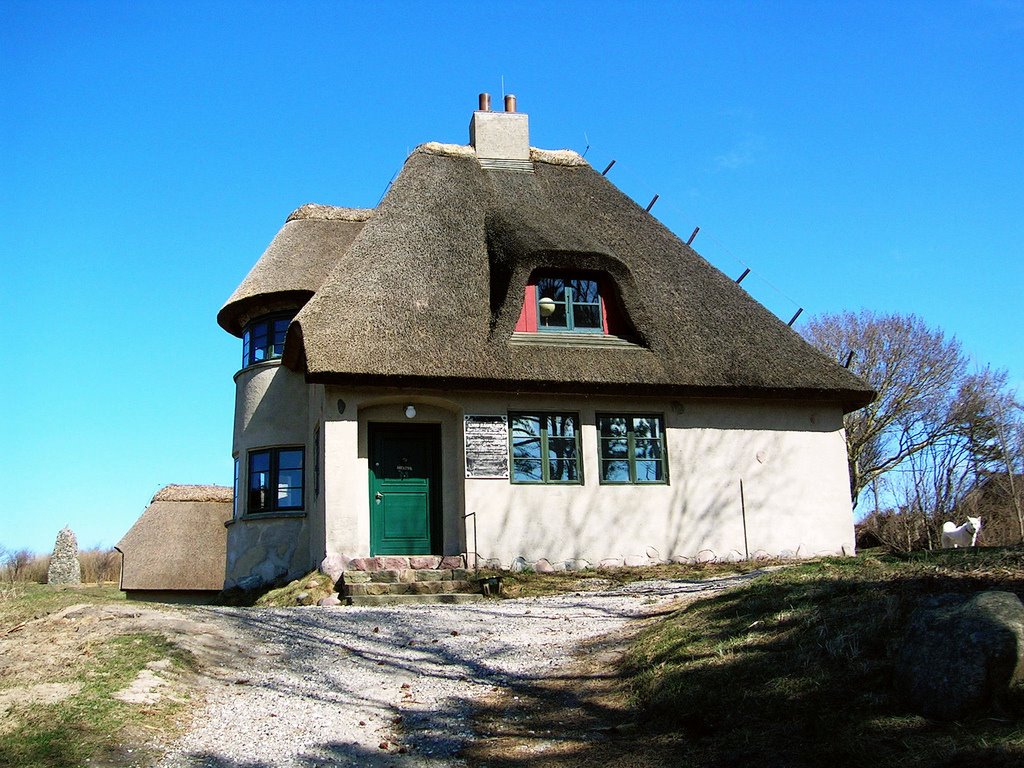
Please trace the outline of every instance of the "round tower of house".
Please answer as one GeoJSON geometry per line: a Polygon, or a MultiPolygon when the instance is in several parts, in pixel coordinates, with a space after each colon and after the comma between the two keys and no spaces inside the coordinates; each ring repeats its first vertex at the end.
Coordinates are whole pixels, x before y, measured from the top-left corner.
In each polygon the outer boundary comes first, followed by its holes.
{"type": "Polygon", "coordinates": [[[335,267],[337,261],[360,232],[371,211],[308,204],[294,211],[251,271],[218,313],[218,324],[241,340],[240,370],[235,374],[236,392],[232,453],[235,463],[233,520],[229,523],[225,587],[253,587],[306,572],[313,566],[308,522],[311,500],[310,483],[317,444],[317,425],[311,421],[309,411],[310,389],[302,374],[289,369],[282,361],[289,324],[335,267]]]}

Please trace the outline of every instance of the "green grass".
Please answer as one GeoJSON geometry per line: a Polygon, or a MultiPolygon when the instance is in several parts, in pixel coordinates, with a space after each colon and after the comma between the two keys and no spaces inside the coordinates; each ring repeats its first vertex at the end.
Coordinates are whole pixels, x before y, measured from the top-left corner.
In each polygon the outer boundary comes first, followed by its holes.
{"type": "Polygon", "coordinates": [[[680,762],[724,767],[754,761],[761,766],[855,766],[1012,765],[1024,760],[1024,696],[1015,693],[1002,716],[983,718],[968,724],[937,725],[904,711],[891,692],[891,656],[903,621],[925,596],[940,592],[968,592],[995,587],[1024,595],[1024,552],[1016,550],[956,551],[917,554],[906,558],[872,555],[807,563],[765,575],[744,588],[693,604],[650,627],[635,641],[624,664],[636,705],[666,732],[686,734],[680,762]]]}
{"type": "Polygon", "coordinates": [[[107,603],[124,601],[125,595],[114,585],[70,587],[57,587],[29,582],[16,582],[12,584],[6,582],[0,590],[0,632],[6,631],[22,622],[40,618],[75,604],[86,603],[107,603]]]}

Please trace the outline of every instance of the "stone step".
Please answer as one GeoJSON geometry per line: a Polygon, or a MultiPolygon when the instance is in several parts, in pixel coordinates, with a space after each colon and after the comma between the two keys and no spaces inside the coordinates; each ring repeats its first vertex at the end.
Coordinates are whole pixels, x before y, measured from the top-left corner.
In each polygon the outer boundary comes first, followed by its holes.
{"type": "Polygon", "coordinates": [[[461,555],[438,556],[434,555],[415,555],[405,556],[391,555],[389,556],[377,556],[351,559],[347,560],[347,570],[369,571],[414,569],[449,569],[466,568],[465,558],[461,555]]]}
{"type": "Polygon", "coordinates": [[[469,604],[479,602],[485,599],[482,594],[449,593],[445,594],[404,594],[372,595],[353,595],[342,598],[346,605],[367,607],[374,606],[394,606],[414,604],[469,604]]]}
{"type": "Polygon", "coordinates": [[[387,569],[374,571],[352,570],[347,570],[342,573],[341,584],[348,585],[378,583],[404,583],[450,581],[465,581],[474,578],[473,571],[462,568],[452,569],[387,569]]]}
{"type": "Polygon", "coordinates": [[[481,593],[481,589],[478,583],[465,580],[448,580],[444,581],[421,581],[415,582],[346,584],[342,586],[341,596],[417,595],[444,594],[464,593],[463,594],[481,593]]]}

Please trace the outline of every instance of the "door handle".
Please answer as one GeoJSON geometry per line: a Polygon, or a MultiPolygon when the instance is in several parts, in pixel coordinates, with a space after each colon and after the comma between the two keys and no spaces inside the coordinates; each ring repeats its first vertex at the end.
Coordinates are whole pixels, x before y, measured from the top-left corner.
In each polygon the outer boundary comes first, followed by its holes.
{"type": "Polygon", "coordinates": [[[378,491],[378,492],[375,493],[375,498],[379,503],[383,498],[382,493],[378,491]]]}

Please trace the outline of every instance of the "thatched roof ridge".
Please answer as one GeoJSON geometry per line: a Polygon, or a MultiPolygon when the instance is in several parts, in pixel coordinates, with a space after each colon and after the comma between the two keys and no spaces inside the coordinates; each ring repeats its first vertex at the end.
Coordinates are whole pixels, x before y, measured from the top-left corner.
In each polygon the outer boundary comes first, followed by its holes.
{"type": "Polygon", "coordinates": [[[374,209],[351,208],[319,204],[307,203],[294,210],[287,218],[287,222],[298,220],[309,219],[343,221],[364,222],[369,219],[374,209]]]}
{"type": "MultiPolygon", "coordinates": [[[[574,166],[581,165],[589,165],[584,158],[575,151],[566,149],[556,150],[549,150],[530,147],[530,160],[534,162],[541,162],[550,164],[574,166]]],[[[416,147],[412,154],[420,153],[456,157],[476,158],[476,152],[473,146],[435,142],[427,142],[416,147]]]]}
{"type": "Polygon", "coordinates": [[[239,286],[218,313],[217,322],[230,333],[240,336],[245,325],[254,317],[279,311],[296,311],[311,297],[342,254],[348,249],[372,215],[372,210],[305,204],[291,213],[282,228],[239,286]]]}
{"type": "Polygon", "coordinates": [[[188,485],[172,484],[164,487],[155,494],[151,501],[180,501],[203,502],[209,501],[222,502],[231,502],[233,497],[232,488],[218,485],[188,485]]]}
{"type": "Polygon", "coordinates": [[[423,145],[413,152],[373,216],[293,322],[286,345],[285,363],[305,372],[310,381],[378,382],[430,387],[454,383],[480,389],[707,393],[722,396],[799,397],[840,401],[848,410],[869,402],[873,394],[865,383],[823,356],[587,164],[535,161],[534,174],[483,170],[472,153],[449,149],[458,145],[423,145]],[[615,280],[618,301],[635,329],[636,347],[601,349],[559,345],[510,344],[530,273],[540,268],[603,272],[615,280]]]}
{"type": "Polygon", "coordinates": [[[585,159],[575,151],[566,149],[556,150],[547,150],[530,147],[530,159],[534,162],[540,162],[557,165],[577,166],[580,165],[589,165],[585,159]]]}
{"type": "Polygon", "coordinates": [[[232,516],[231,489],[219,486],[170,485],[159,491],[133,526],[115,546],[123,555],[121,589],[128,591],[218,591],[223,588],[226,562],[226,523],[232,516]]]}
{"type": "Polygon", "coordinates": [[[465,145],[436,142],[426,142],[416,147],[411,154],[429,154],[456,157],[466,157],[475,158],[476,154],[474,148],[469,145],[465,145]]]}

